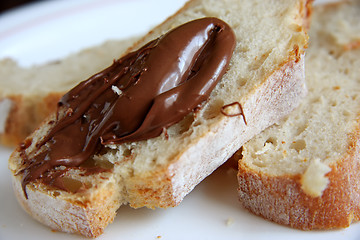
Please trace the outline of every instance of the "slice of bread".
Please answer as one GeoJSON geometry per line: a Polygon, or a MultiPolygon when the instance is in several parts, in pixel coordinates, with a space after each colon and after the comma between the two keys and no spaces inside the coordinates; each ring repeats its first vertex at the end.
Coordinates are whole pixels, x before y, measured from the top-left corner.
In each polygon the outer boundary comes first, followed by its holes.
{"type": "Polygon", "coordinates": [[[99,46],[86,49],[78,53],[72,55],[60,61],[50,63],[29,68],[23,68],[17,65],[17,63],[10,59],[4,59],[0,61],[0,143],[11,146],[15,146],[25,139],[29,134],[33,132],[48,115],[56,110],[57,102],[67,91],[91,75],[101,70],[111,64],[113,60],[119,57],[135,41],[135,37],[120,41],[109,41],[99,46]]]}
{"type": "Polygon", "coordinates": [[[360,47],[360,33],[359,29],[360,15],[360,1],[346,2],[314,6],[313,17],[310,33],[310,44],[306,57],[306,75],[309,92],[302,104],[283,121],[267,129],[243,146],[242,157],[239,162],[238,180],[239,184],[239,198],[242,204],[253,213],[281,224],[305,230],[339,228],[347,227],[353,221],[358,221],[360,216],[360,182],[358,176],[360,172],[360,160],[359,156],[360,144],[360,47]]]}
{"type": "Polygon", "coordinates": [[[20,146],[14,151],[9,160],[9,167],[12,172],[14,191],[20,203],[27,212],[41,222],[59,231],[79,233],[89,237],[95,237],[102,233],[106,225],[113,220],[117,209],[123,204],[129,204],[133,207],[166,208],[178,205],[182,200],[196,185],[224,162],[244,143],[264,129],[285,116],[297,106],[306,93],[303,56],[307,41],[306,27],[308,22],[310,4],[306,1],[296,0],[271,1],[267,0],[229,0],[225,1],[209,0],[191,0],[175,14],[134,45],[131,49],[136,49],[171,29],[191,20],[209,16],[221,19],[229,24],[235,32],[237,42],[228,70],[212,92],[207,102],[197,112],[187,115],[183,120],[167,129],[166,134],[143,141],[108,146],[99,154],[88,160],[88,164],[107,166],[109,171],[87,175],[79,168],[73,168],[66,173],[67,188],[72,191],[63,191],[36,181],[26,185],[27,200],[22,189],[23,174],[19,173],[24,159],[36,150],[36,146],[53,126],[55,113],[37,130],[25,140],[26,149],[24,153],[20,146]],[[241,110],[236,107],[242,106],[242,114],[236,114],[241,110]]]}

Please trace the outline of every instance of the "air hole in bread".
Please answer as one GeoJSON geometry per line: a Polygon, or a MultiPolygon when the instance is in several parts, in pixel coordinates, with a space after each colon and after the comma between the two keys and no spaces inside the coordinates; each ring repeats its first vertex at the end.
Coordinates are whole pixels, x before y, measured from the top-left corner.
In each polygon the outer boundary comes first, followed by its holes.
{"type": "Polygon", "coordinates": [[[291,143],[290,148],[296,150],[298,152],[299,152],[304,149],[305,149],[306,145],[306,144],[305,140],[301,139],[293,142],[292,141],[292,145],[291,143]]]}
{"type": "Polygon", "coordinates": [[[96,166],[95,161],[93,158],[90,158],[88,159],[81,164],[80,167],[87,168],[94,167],[96,166]]]}
{"type": "Polygon", "coordinates": [[[344,70],[343,68],[343,74],[348,75],[350,72],[349,68],[345,68],[344,70]]]}
{"type": "Polygon", "coordinates": [[[299,135],[305,131],[307,127],[305,124],[299,124],[297,127],[296,135],[299,135]]]}
{"type": "Polygon", "coordinates": [[[344,111],[343,109],[343,116],[345,116],[347,118],[351,116],[351,112],[345,109],[344,111]]]}
{"type": "Polygon", "coordinates": [[[313,98],[311,102],[311,103],[315,104],[316,103],[321,103],[322,100],[321,97],[315,97],[317,98],[313,98]]]}
{"type": "Polygon", "coordinates": [[[126,157],[130,157],[132,153],[132,149],[130,149],[126,148],[122,153],[123,156],[126,157]]]}
{"type": "Polygon", "coordinates": [[[338,59],[342,54],[342,53],[335,49],[331,49],[330,51],[329,49],[329,55],[333,57],[335,58],[333,59],[338,59]]]}
{"type": "Polygon", "coordinates": [[[155,166],[157,162],[157,158],[152,158],[151,161],[151,165],[155,166]]]}
{"type": "Polygon", "coordinates": [[[179,128],[178,129],[170,128],[168,134],[171,134],[170,130],[176,130],[177,135],[178,134],[182,134],[186,132],[190,129],[190,127],[194,121],[195,119],[195,114],[191,113],[193,114],[188,114],[184,119],[180,121],[178,125],[175,126],[179,128]]]}
{"type": "Polygon", "coordinates": [[[201,125],[202,123],[201,119],[198,119],[193,122],[193,127],[196,127],[201,125]]]}
{"type": "Polygon", "coordinates": [[[114,164],[108,161],[104,158],[99,158],[93,159],[95,158],[90,158],[80,165],[80,167],[88,168],[99,167],[105,169],[112,169],[114,166],[114,164]]]}
{"type": "Polygon", "coordinates": [[[62,180],[63,183],[65,188],[69,191],[74,193],[78,191],[79,191],[80,188],[84,186],[84,184],[80,181],[76,180],[72,178],[67,177],[63,177],[62,180]]]}
{"type": "Polygon", "coordinates": [[[238,83],[238,87],[244,87],[247,82],[247,79],[245,78],[239,78],[237,82],[238,83]]]}
{"type": "Polygon", "coordinates": [[[95,163],[96,166],[99,167],[103,168],[104,169],[113,169],[114,165],[114,164],[109,161],[108,161],[104,159],[100,159],[102,160],[97,160],[95,163]]]}
{"type": "Polygon", "coordinates": [[[329,51],[329,55],[331,56],[336,60],[341,57],[342,53],[343,55],[342,51],[339,51],[339,49],[332,49],[330,50],[329,51]]]}
{"type": "Polygon", "coordinates": [[[275,146],[277,145],[277,139],[272,137],[270,137],[265,141],[264,146],[268,143],[269,143],[275,146]]]}

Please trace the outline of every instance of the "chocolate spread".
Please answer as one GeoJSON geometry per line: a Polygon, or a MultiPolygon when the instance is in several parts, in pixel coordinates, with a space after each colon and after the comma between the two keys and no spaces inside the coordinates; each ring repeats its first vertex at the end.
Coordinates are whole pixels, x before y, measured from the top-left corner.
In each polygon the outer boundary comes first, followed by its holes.
{"type": "Polygon", "coordinates": [[[228,104],[221,107],[220,112],[224,115],[228,117],[230,117],[243,116],[244,122],[247,126],[247,123],[242,106],[239,102],[234,102],[229,104],[228,104]],[[238,112],[232,113],[230,114],[225,111],[227,110],[225,109],[235,107],[233,106],[237,106],[238,110],[238,112]]]}
{"type": "Polygon", "coordinates": [[[221,20],[214,18],[204,18],[189,22],[150,42],[138,50],[130,53],[118,60],[114,61],[111,66],[82,82],[62,97],[58,104],[58,114],[54,125],[45,138],[37,145],[39,151],[32,157],[24,157],[23,167],[21,171],[24,175],[23,182],[23,189],[30,182],[38,179],[47,184],[59,186],[57,178],[66,170],[55,170],[61,166],[68,168],[80,166],[84,161],[90,158],[100,150],[103,145],[137,141],[144,140],[159,136],[165,129],[181,120],[189,113],[200,106],[209,96],[214,87],[225,72],[229,63],[235,44],[235,35],[229,26],[221,20]]]}

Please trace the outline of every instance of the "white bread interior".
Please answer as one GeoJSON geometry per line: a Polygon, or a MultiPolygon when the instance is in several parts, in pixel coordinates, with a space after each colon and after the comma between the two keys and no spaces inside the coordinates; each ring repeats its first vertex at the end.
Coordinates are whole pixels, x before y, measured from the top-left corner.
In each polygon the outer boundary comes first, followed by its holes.
{"type": "Polygon", "coordinates": [[[242,157],[239,161],[238,179],[239,183],[239,198],[242,204],[252,212],[278,223],[305,230],[314,229],[323,229],[347,227],[351,223],[360,219],[360,182],[358,177],[360,170],[360,159],[359,155],[360,145],[360,40],[359,24],[360,20],[360,1],[345,1],[347,2],[318,5],[314,8],[310,33],[310,42],[306,57],[306,76],[309,93],[301,105],[284,120],[261,133],[243,146],[242,157]]]}

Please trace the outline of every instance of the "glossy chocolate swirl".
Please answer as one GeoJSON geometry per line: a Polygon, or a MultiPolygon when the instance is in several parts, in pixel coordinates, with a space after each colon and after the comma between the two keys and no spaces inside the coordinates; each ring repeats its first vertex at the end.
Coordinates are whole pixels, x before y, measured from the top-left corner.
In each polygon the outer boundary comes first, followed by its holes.
{"type": "Polygon", "coordinates": [[[59,177],[59,172],[54,176],[55,168],[60,166],[71,167],[77,167],[98,152],[101,146],[108,144],[118,144],[126,142],[143,140],[159,136],[164,129],[181,120],[189,113],[206,101],[215,86],[227,69],[235,44],[235,35],[229,26],[221,20],[214,18],[204,18],[189,22],[150,42],[138,50],[127,55],[116,61],[108,68],[91,77],[74,88],[62,97],[58,105],[58,115],[54,126],[38,146],[40,150],[35,156],[26,158],[23,164],[23,184],[24,190],[27,183],[39,179],[48,184],[53,184],[55,178],[59,177]]]}

